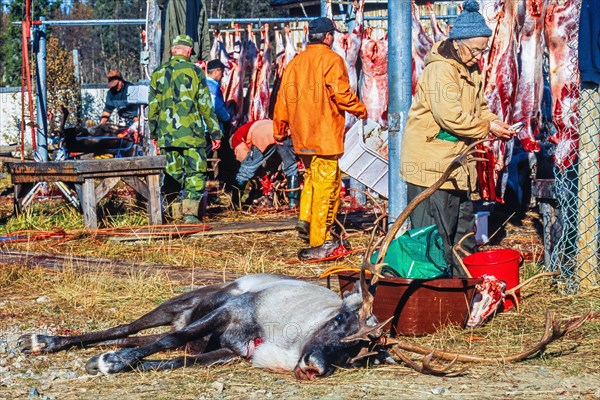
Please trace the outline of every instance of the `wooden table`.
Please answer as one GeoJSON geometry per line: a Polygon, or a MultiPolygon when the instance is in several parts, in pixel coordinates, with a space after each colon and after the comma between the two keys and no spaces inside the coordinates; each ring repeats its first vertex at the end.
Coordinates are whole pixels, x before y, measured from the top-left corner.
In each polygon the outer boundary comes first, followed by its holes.
{"type": "Polygon", "coordinates": [[[137,157],[85,160],[77,160],[46,162],[19,162],[7,163],[12,182],[15,186],[15,201],[18,207],[22,206],[23,196],[27,194],[23,189],[23,185],[34,184],[40,182],[62,182],[68,184],[74,184],[79,197],[81,208],[83,212],[85,227],[90,228],[97,228],[97,204],[121,179],[148,201],[149,224],[162,224],[160,193],[160,179],[166,163],[164,156],[143,156],[137,157]]]}

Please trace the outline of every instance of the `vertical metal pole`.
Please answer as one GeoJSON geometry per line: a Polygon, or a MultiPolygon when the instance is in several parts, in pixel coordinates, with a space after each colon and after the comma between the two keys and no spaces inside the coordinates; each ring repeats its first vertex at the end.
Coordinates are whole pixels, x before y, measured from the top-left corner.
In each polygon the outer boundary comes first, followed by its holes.
{"type": "Polygon", "coordinates": [[[388,82],[389,112],[388,116],[389,126],[389,191],[388,212],[392,221],[406,208],[407,202],[406,184],[400,177],[399,173],[401,165],[400,154],[402,138],[405,130],[407,115],[411,104],[412,96],[412,29],[411,0],[389,0],[388,5],[388,82]]]}
{"type": "Polygon", "coordinates": [[[452,4],[448,6],[447,10],[447,14],[450,18],[446,21],[449,26],[453,26],[454,23],[458,13],[458,9],[456,5],[454,4],[452,4]]]}
{"type": "MultiPolygon", "coordinates": [[[[148,8],[147,40],[149,55],[150,56],[147,74],[150,75],[153,70],[160,65],[162,56],[161,49],[162,32],[161,21],[161,12],[156,0],[148,0],[149,10],[148,8]]],[[[166,13],[166,10],[162,11],[166,13]]]]}
{"type": "MultiPolygon", "coordinates": [[[[48,128],[47,121],[47,93],[46,70],[46,26],[42,24],[35,27],[34,44],[34,51],[36,55],[36,106],[37,110],[36,117],[36,123],[37,127],[36,132],[37,149],[35,151],[37,161],[42,162],[48,161],[48,155],[47,132],[48,128]]],[[[40,21],[44,21],[45,17],[40,17],[40,21]]]]}
{"type": "Polygon", "coordinates": [[[326,17],[327,15],[327,0],[320,0],[320,16],[322,17],[326,17]]]}

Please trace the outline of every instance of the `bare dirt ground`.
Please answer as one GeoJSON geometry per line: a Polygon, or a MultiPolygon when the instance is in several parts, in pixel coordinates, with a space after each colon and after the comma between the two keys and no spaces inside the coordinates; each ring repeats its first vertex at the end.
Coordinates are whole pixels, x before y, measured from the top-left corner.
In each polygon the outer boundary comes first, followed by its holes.
{"type": "MultiPolygon", "coordinates": [[[[98,349],[74,350],[48,355],[24,355],[16,347],[17,338],[24,333],[68,334],[105,328],[132,320],[169,298],[196,285],[210,283],[250,273],[265,272],[285,273],[324,284],[317,276],[332,265],[360,265],[360,255],[329,263],[311,264],[294,262],[295,254],[303,245],[292,230],[280,232],[229,234],[131,242],[119,242],[83,235],[68,241],[39,241],[5,245],[0,264],[0,399],[236,399],[303,398],[317,399],[384,398],[428,399],[441,397],[464,399],[600,399],[600,325],[597,320],[589,322],[562,340],[549,345],[545,352],[518,364],[498,362],[492,365],[470,364],[462,376],[450,378],[419,374],[402,364],[350,370],[339,370],[329,377],[311,382],[299,382],[291,374],[279,374],[256,369],[244,361],[221,366],[191,368],[166,372],[135,372],[106,376],[89,376],[84,369],[86,359],[103,351],[98,349]]],[[[524,289],[521,312],[503,312],[479,329],[442,328],[435,334],[409,340],[441,349],[485,356],[498,356],[520,352],[536,343],[543,331],[544,312],[548,308],[556,309],[560,317],[569,318],[600,309],[600,295],[596,289],[574,296],[560,295],[546,279],[524,289]]],[[[530,212],[524,220],[506,224],[494,246],[517,248],[529,259],[521,269],[522,279],[540,270],[536,262],[543,254],[536,213],[530,212]]],[[[210,218],[207,222],[216,226],[224,221],[290,218],[289,212],[238,216],[225,213],[210,218]]],[[[367,235],[358,234],[350,238],[355,247],[365,246],[367,235]]]]}

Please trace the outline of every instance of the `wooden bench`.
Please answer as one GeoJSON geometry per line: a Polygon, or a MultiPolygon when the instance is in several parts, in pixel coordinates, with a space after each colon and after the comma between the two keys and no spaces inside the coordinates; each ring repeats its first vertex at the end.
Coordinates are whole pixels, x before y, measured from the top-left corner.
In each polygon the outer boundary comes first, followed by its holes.
{"type": "Polygon", "coordinates": [[[24,190],[26,185],[42,182],[60,182],[74,185],[78,195],[86,228],[97,228],[97,204],[121,179],[148,201],[149,224],[162,224],[162,219],[160,193],[160,179],[166,163],[165,156],[141,156],[141,157],[43,162],[18,162],[6,163],[11,176],[11,180],[15,187],[14,193],[16,206],[20,209],[25,205],[24,201],[29,192],[24,190]]]}

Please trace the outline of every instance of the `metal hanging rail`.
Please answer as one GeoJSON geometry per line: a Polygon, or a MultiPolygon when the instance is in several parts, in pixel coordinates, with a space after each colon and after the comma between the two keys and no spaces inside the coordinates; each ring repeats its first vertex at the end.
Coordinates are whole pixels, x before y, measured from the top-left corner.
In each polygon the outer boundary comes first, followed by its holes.
{"type": "MultiPolygon", "coordinates": [[[[52,26],[102,26],[125,25],[146,25],[146,19],[96,19],[94,20],[58,20],[32,21],[34,24],[52,26]]],[[[258,23],[256,24],[267,23],[306,22],[308,22],[316,17],[267,17],[265,18],[208,18],[209,24],[221,24],[225,25],[234,23],[243,24],[258,23]]],[[[388,16],[365,16],[364,21],[388,21],[388,16]]],[[[436,15],[436,18],[442,20],[448,20],[456,18],[456,15],[436,15]]],[[[335,16],[335,20],[343,21],[346,19],[340,16],[335,16]]],[[[429,20],[430,16],[420,16],[420,20],[429,20]]],[[[12,25],[18,25],[22,22],[16,21],[12,25]]]]}

